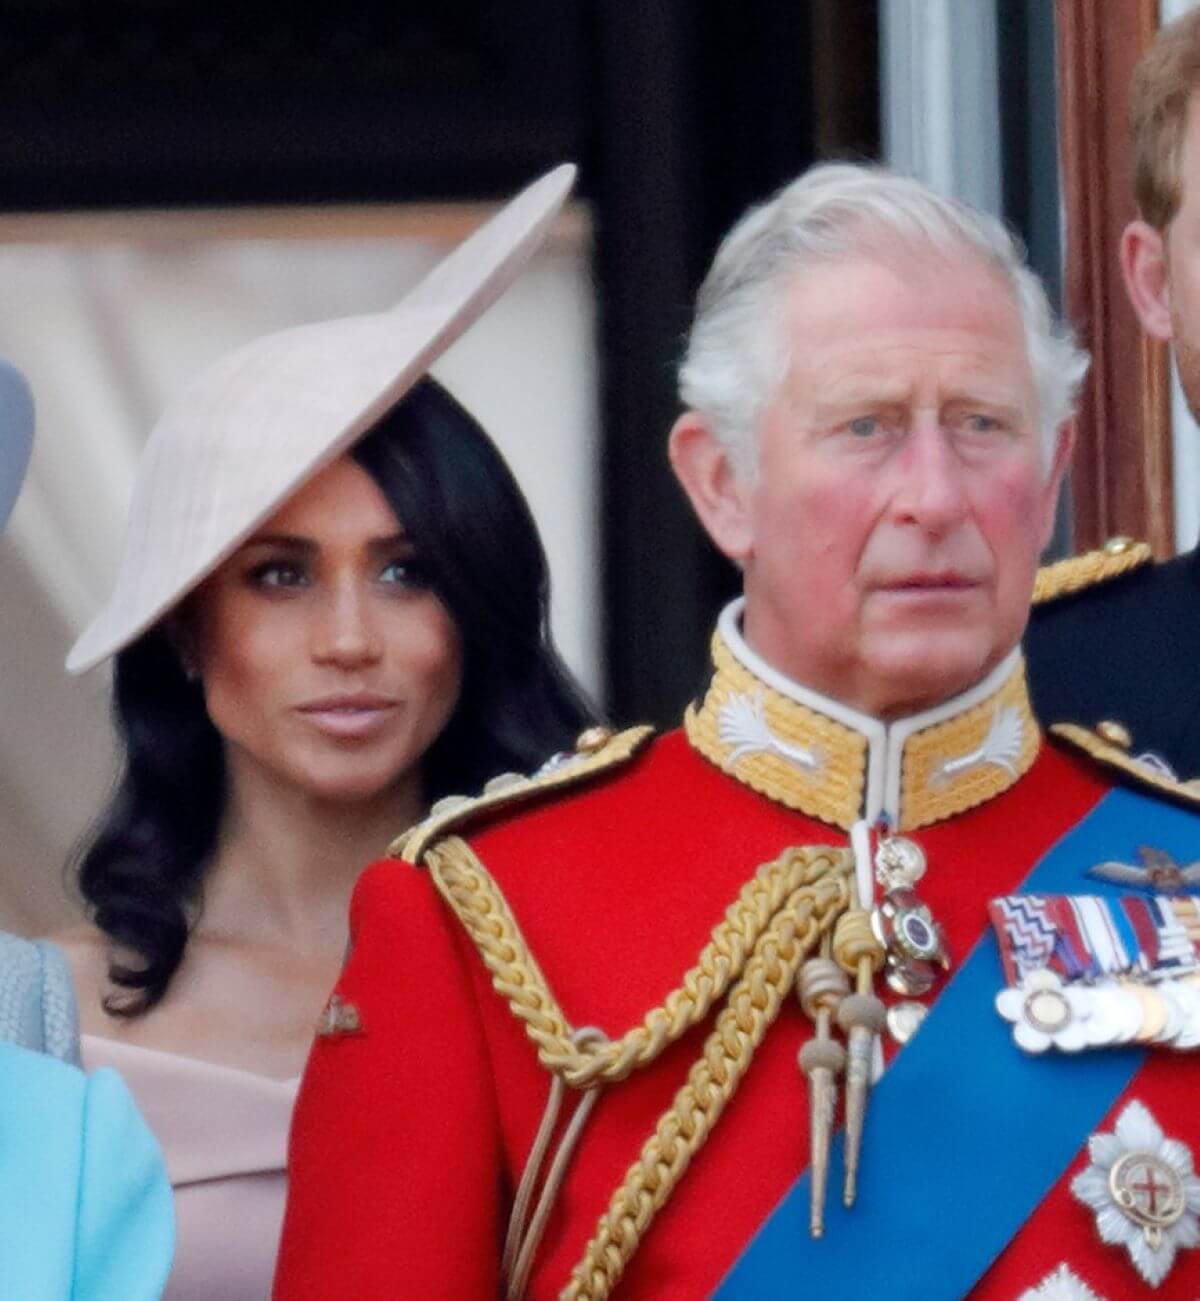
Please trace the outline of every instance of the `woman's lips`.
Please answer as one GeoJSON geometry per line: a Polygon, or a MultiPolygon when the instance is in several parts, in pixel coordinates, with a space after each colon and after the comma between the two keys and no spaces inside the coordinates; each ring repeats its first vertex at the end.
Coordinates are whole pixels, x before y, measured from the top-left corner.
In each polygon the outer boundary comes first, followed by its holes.
{"type": "Polygon", "coordinates": [[[333,696],[313,701],[298,708],[297,712],[318,730],[335,739],[361,739],[369,737],[386,726],[399,703],[387,698],[366,694],[333,696]]]}

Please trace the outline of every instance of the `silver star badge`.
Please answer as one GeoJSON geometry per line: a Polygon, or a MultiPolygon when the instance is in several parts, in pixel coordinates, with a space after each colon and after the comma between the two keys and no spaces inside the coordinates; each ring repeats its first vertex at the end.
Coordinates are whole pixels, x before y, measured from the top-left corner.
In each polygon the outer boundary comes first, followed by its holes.
{"type": "Polygon", "coordinates": [[[1195,1176],[1192,1153],[1183,1143],[1167,1137],[1146,1107],[1137,1101],[1130,1102],[1117,1119],[1113,1133],[1098,1133],[1089,1138],[1088,1148],[1091,1164],[1070,1183],[1073,1195],[1094,1211],[1101,1241],[1127,1249],[1135,1269],[1153,1287],[1157,1287],[1172,1267],[1178,1249],[1190,1249],[1200,1244],[1200,1179],[1195,1176]]]}
{"type": "Polygon", "coordinates": [[[1028,1289],[1018,1297],[1016,1301],[1104,1301],[1072,1272],[1064,1262],[1035,1288],[1028,1289]]]}

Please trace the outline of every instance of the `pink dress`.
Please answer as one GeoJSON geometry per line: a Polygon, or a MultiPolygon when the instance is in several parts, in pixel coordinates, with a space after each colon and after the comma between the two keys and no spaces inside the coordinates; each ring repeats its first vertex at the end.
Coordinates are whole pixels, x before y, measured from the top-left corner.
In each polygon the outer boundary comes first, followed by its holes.
{"type": "Polygon", "coordinates": [[[285,1202],[287,1136],[299,1080],[283,1081],[177,1054],[122,1043],[103,1037],[81,1036],[82,1065],[88,1071],[107,1065],[119,1071],[162,1148],[175,1197],[178,1247],[163,1301],[265,1301],[269,1297],[285,1202]]]}

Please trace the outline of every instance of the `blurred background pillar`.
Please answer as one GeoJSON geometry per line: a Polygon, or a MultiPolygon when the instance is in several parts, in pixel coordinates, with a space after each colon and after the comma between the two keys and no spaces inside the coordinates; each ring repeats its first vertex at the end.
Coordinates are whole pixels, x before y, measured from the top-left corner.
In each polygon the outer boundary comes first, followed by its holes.
{"type": "Polygon", "coordinates": [[[997,55],[997,12],[994,0],[881,0],[882,115],[883,155],[888,165],[997,216],[1002,214],[999,82],[997,55]]]}
{"type": "Polygon", "coordinates": [[[1128,136],[1128,89],[1133,67],[1158,28],[1158,0],[1125,0],[1119,4],[1097,5],[1090,0],[1057,0],[1060,131],[1066,235],[1065,293],[1067,310],[1092,358],[1092,369],[1080,407],[1078,444],[1072,474],[1075,549],[1093,548],[1117,533],[1148,539],[1159,557],[1170,557],[1176,549],[1168,372],[1165,346],[1144,336],[1125,294],[1118,260],[1122,227],[1134,216],[1128,136]]]}

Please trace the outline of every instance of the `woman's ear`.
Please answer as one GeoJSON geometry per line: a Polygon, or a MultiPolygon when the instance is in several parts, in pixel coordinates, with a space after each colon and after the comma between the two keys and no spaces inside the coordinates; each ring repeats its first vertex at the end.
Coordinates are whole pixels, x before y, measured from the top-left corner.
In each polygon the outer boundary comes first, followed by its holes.
{"type": "Polygon", "coordinates": [[[1127,294],[1144,329],[1153,337],[1169,341],[1172,337],[1170,291],[1164,234],[1144,221],[1136,220],[1126,226],[1121,238],[1120,258],[1127,294]]]}
{"type": "Polygon", "coordinates": [[[751,505],[751,485],[743,471],[735,464],[727,448],[719,442],[699,413],[687,410],[676,422],[669,437],[669,456],[671,464],[701,523],[720,551],[739,565],[749,558],[753,549],[753,529],[751,505]]]}
{"type": "Polygon", "coordinates": [[[201,675],[200,656],[194,618],[185,610],[177,610],[168,616],[164,622],[164,631],[171,647],[178,659],[184,675],[188,682],[194,683],[199,681],[201,675]]]}

